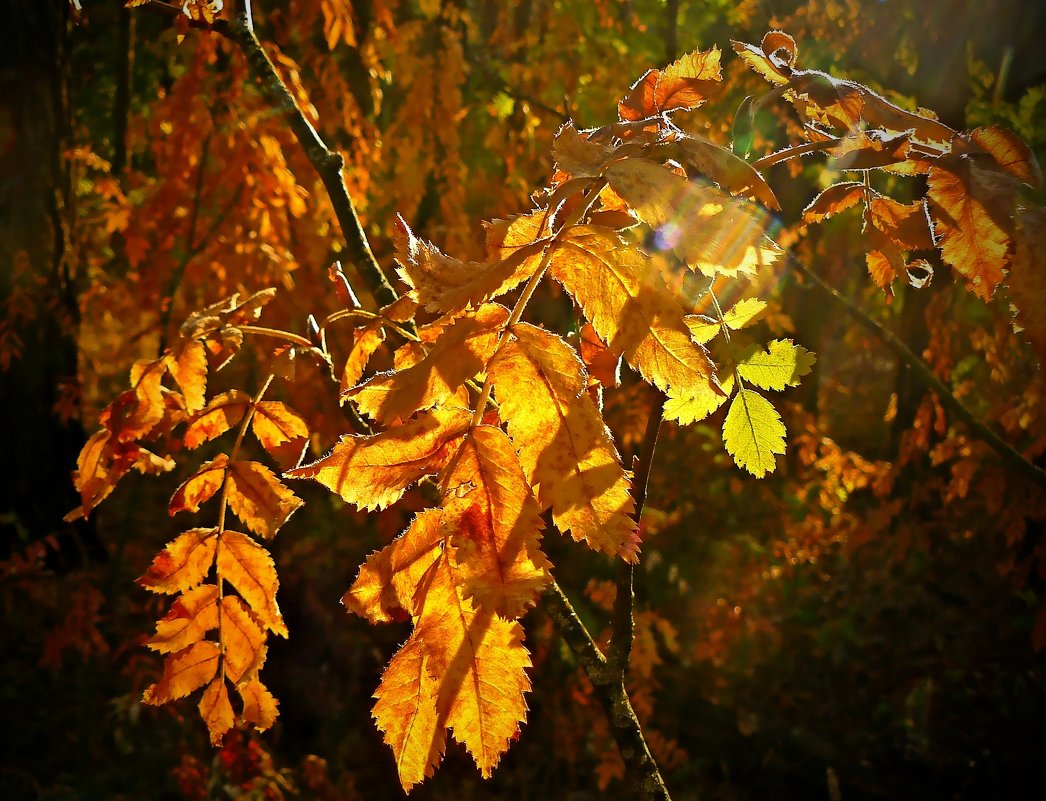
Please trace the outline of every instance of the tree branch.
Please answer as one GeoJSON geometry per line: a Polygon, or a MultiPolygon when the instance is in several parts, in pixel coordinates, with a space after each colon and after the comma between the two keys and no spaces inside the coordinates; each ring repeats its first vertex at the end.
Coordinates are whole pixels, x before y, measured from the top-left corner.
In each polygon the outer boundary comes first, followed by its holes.
{"type": "Polygon", "coordinates": [[[974,437],[984,442],[996,452],[1007,466],[1041,487],[1046,487],[1046,472],[1032,463],[990,428],[978,420],[920,357],[911,351],[903,341],[867,314],[854,302],[829,285],[790,254],[787,261],[791,267],[877,336],[904,362],[921,377],[937,395],[944,406],[967,425],[974,437]]]}

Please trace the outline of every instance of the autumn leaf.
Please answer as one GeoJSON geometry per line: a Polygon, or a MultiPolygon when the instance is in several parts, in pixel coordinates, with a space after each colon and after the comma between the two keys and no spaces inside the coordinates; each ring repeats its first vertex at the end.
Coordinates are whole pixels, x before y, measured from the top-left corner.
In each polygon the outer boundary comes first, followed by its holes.
{"type": "Polygon", "coordinates": [[[425,475],[435,474],[446,464],[453,452],[454,441],[465,432],[472,416],[464,409],[437,407],[404,424],[371,436],[343,436],[328,455],[308,465],[289,471],[285,475],[292,478],[312,478],[330,489],[347,502],[363,509],[380,509],[393,503],[401,497],[406,488],[425,475]]]}
{"type": "Polygon", "coordinates": [[[732,48],[753,70],[768,81],[779,84],[787,83],[797,56],[797,48],[793,38],[786,33],[772,30],[765,35],[759,47],[737,41],[731,40],[732,48]]]}
{"type": "Polygon", "coordinates": [[[144,437],[163,419],[166,409],[161,381],[166,372],[165,360],[141,360],[132,365],[131,376],[132,389],[120,394],[101,414],[102,425],[112,431],[118,441],[127,442],[144,437]]]}
{"type": "Polygon", "coordinates": [[[259,668],[264,660],[265,652],[265,634],[252,617],[247,607],[239,597],[227,594],[221,601],[221,637],[223,646],[225,672],[234,684],[259,668]]]}
{"type": "Polygon", "coordinates": [[[780,205],[775,195],[762,176],[747,162],[737,156],[727,149],[698,136],[686,135],[673,140],[672,145],[679,148],[683,160],[690,163],[700,173],[715,182],[723,189],[733,195],[758,200],[771,210],[780,211],[780,205]]]}
{"type": "Polygon", "coordinates": [[[967,158],[941,159],[930,169],[928,179],[928,196],[943,259],[971,282],[975,294],[983,300],[988,301],[1003,278],[1010,241],[1009,233],[999,221],[1011,215],[1013,200],[1012,191],[1000,190],[998,183],[987,171],[967,158]]]}
{"type": "Polygon", "coordinates": [[[936,245],[931,230],[931,224],[926,202],[921,200],[908,204],[901,203],[891,198],[876,194],[868,205],[867,213],[869,222],[899,247],[908,250],[932,250],[936,245]]]}
{"type": "Polygon", "coordinates": [[[242,718],[247,723],[252,725],[259,731],[264,731],[272,727],[278,715],[278,703],[266,687],[256,678],[252,678],[240,683],[237,688],[243,702],[242,718]]]}
{"type": "Polygon", "coordinates": [[[493,613],[478,610],[464,597],[455,577],[449,552],[445,552],[432,567],[419,589],[418,616],[412,638],[421,641],[433,676],[438,677],[436,705],[440,719],[472,755],[484,778],[488,778],[526,717],[524,694],[532,688],[525,670],[532,665],[523,642],[523,629],[517,622],[509,621],[493,613]]]}
{"type": "Polygon", "coordinates": [[[572,122],[567,122],[557,132],[553,141],[552,154],[558,169],[571,175],[582,177],[595,177],[599,175],[604,164],[611,154],[611,149],[579,133],[572,122]]]}
{"type": "Polygon", "coordinates": [[[374,695],[376,701],[372,713],[387,745],[392,749],[400,782],[405,792],[432,775],[442,758],[446,744],[445,724],[440,721],[436,706],[439,683],[430,673],[425,647],[420,639],[412,637],[395,655],[385,670],[378,688],[374,695]]]}
{"type": "Polygon", "coordinates": [[[413,600],[420,580],[439,555],[439,546],[448,536],[441,509],[429,509],[418,514],[399,537],[379,551],[372,553],[360,569],[358,576],[341,600],[347,610],[368,619],[372,623],[391,622],[398,613],[414,614],[413,600]]]}
{"type": "Polygon", "coordinates": [[[775,454],[783,454],[785,450],[785,428],[776,410],[770,402],[754,391],[740,387],[731,404],[723,425],[724,444],[737,465],[747,470],[759,479],[776,468],[775,454]]]}
{"type": "Polygon", "coordinates": [[[203,344],[196,340],[181,340],[166,357],[166,368],[180,388],[185,399],[186,410],[191,414],[204,407],[207,376],[206,350],[203,344]]]}
{"type": "Polygon", "coordinates": [[[808,374],[816,360],[814,354],[789,340],[772,340],[765,351],[758,347],[739,361],[736,369],[741,378],[764,389],[773,390],[782,390],[790,386],[798,386],[801,377],[808,374]]]}
{"type": "Polygon", "coordinates": [[[533,605],[541,589],[548,583],[550,564],[540,548],[540,533],[543,526],[540,511],[508,436],[498,428],[482,425],[471,428],[447,468],[440,476],[444,526],[452,532],[459,576],[464,596],[473,600],[478,607],[496,612],[504,618],[514,619],[533,605]]]}
{"type": "Polygon", "coordinates": [[[698,185],[658,164],[637,157],[614,162],[605,172],[610,185],[635,211],[643,222],[655,231],[655,247],[674,250],[686,264],[710,277],[720,273],[730,276],[754,272],[773,263],[782,251],[765,235],[763,218],[757,209],[732,198],[713,187],[698,185]]]}
{"type": "Polygon", "coordinates": [[[829,166],[839,170],[852,170],[859,171],[882,167],[905,161],[909,152],[911,132],[892,133],[878,130],[860,130],[843,137],[840,143],[827,151],[830,158],[829,166]]]}
{"type": "Polygon", "coordinates": [[[196,528],[185,532],[170,542],[155,558],[149,569],[137,580],[139,584],[152,592],[170,594],[184,591],[202,582],[214,562],[217,542],[215,528],[196,528]]]}
{"type": "Polygon", "coordinates": [[[740,330],[755,322],[766,309],[766,302],[755,298],[748,298],[740,301],[724,314],[722,322],[703,315],[688,315],[684,319],[695,341],[702,344],[706,343],[719,334],[724,324],[731,330],[740,330]]]}
{"type": "Polygon", "coordinates": [[[807,224],[821,222],[845,210],[854,206],[861,201],[864,195],[864,185],[859,182],[845,182],[832,185],[821,192],[803,211],[803,222],[807,224]]]}
{"type": "Polygon", "coordinates": [[[155,634],[146,641],[147,647],[161,653],[169,653],[179,651],[202,639],[206,632],[218,626],[218,587],[212,584],[205,584],[190,589],[176,599],[167,615],[157,622],[155,634]]]}
{"type": "Polygon", "coordinates": [[[381,321],[374,321],[355,330],[353,342],[342,373],[340,384],[340,388],[342,395],[342,404],[346,399],[343,394],[358,383],[362,377],[371,358],[385,338],[384,326],[381,321]]]}
{"type": "Polygon", "coordinates": [[[687,425],[702,420],[714,412],[727,401],[734,387],[734,377],[731,373],[722,380],[722,394],[711,394],[689,398],[683,398],[671,397],[666,400],[663,407],[663,414],[666,419],[674,420],[680,425],[687,425]]]}
{"type": "Polygon", "coordinates": [[[610,435],[591,397],[587,394],[584,368],[571,348],[560,338],[535,326],[520,323],[512,328],[512,338],[506,342],[490,365],[501,417],[505,420],[526,477],[536,487],[542,506],[551,506],[556,527],[597,550],[634,562],[638,557],[638,539],[630,484],[610,435]]]}
{"type": "Polygon", "coordinates": [[[714,376],[714,368],[706,352],[692,340],[684,321],[681,307],[641,252],[624,244],[615,231],[579,225],[563,238],[553,254],[550,265],[551,275],[562,284],[578,303],[598,334],[613,352],[618,353],[646,379],[671,397],[690,398],[719,393],[714,376]]]}
{"type": "Polygon", "coordinates": [[[582,327],[579,333],[579,354],[591,379],[595,379],[605,387],[616,387],[620,385],[620,372],[621,356],[612,352],[600,338],[591,324],[586,322],[582,327]]]}
{"type": "Polygon", "coordinates": [[[617,106],[621,120],[636,120],[681,109],[687,110],[696,108],[703,104],[722,78],[720,62],[721,52],[717,46],[707,51],[694,51],[683,56],[662,70],[651,69],[634,84],[629,93],[617,106]]]}
{"type": "Polygon", "coordinates": [[[1027,144],[1011,131],[1001,126],[991,126],[974,129],[970,134],[971,142],[993,158],[1000,168],[1031,188],[1039,188],[1042,183],[1042,174],[1034,154],[1027,144]]]}
{"type": "Polygon", "coordinates": [[[172,516],[181,511],[197,512],[200,506],[216,494],[223,484],[229,463],[228,457],[224,454],[220,454],[214,459],[209,461],[200,466],[197,471],[179,486],[172,497],[168,507],[169,514],[172,516]]]}
{"type": "Polygon", "coordinates": [[[232,585],[247,603],[261,624],[279,636],[287,637],[287,630],[275,598],[279,583],[273,559],[268,551],[248,536],[236,531],[228,530],[222,532],[217,555],[217,572],[232,585]]]}
{"type": "Polygon", "coordinates": [[[403,370],[379,374],[347,393],[363,413],[385,424],[392,425],[402,422],[417,410],[429,408],[446,400],[467,380],[483,370],[497,343],[499,332],[508,317],[508,310],[498,304],[486,304],[474,312],[458,318],[420,361],[403,370]]]}
{"type": "Polygon", "coordinates": [[[250,423],[252,431],[264,448],[281,464],[296,465],[303,453],[309,436],[309,429],[302,416],[281,402],[275,401],[260,401],[254,405],[254,413],[250,423]]]}
{"type": "Polygon", "coordinates": [[[219,647],[214,642],[203,640],[192,644],[183,650],[170,655],[165,659],[162,677],[154,684],[149,686],[143,693],[142,702],[151,705],[160,705],[188,695],[211,680],[217,671],[220,655],[219,647]]]}
{"type": "Polygon", "coordinates": [[[225,733],[231,729],[234,724],[234,715],[224,679],[219,675],[210,684],[204,692],[199,703],[199,711],[208,728],[211,745],[220,746],[225,733]]]}
{"type": "Polygon", "coordinates": [[[227,497],[229,506],[241,521],[253,532],[265,538],[271,538],[303,503],[288,487],[278,480],[271,470],[263,464],[253,461],[238,461],[229,463],[227,497]]]}
{"type": "Polygon", "coordinates": [[[247,393],[237,390],[232,390],[220,394],[211,399],[204,408],[196,413],[189,422],[184,435],[184,443],[187,448],[194,449],[206,442],[218,437],[240,422],[250,405],[251,399],[247,393]]]}

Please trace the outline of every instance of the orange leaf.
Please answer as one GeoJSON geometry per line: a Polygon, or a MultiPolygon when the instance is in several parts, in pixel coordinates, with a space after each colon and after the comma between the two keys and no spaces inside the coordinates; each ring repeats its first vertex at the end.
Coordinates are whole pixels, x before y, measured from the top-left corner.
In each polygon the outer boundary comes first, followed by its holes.
{"type": "Polygon", "coordinates": [[[439,555],[438,545],[447,537],[441,510],[431,509],[419,513],[399,537],[379,551],[372,553],[361,567],[358,576],[341,600],[346,609],[368,619],[371,623],[391,622],[397,612],[413,613],[413,599],[419,582],[424,574],[439,555]]]}
{"type": "Polygon", "coordinates": [[[217,747],[221,745],[224,734],[231,729],[234,724],[234,715],[225,682],[219,675],[211,683],[204,692],[199,703],[199,711],[208,728],[211,744],[217,747]]]}
{"type": "Polygon", "coordinates": [[[931,223],[925,201],[921,200],[908,204],[900,203],[888,197],[876,195],[869,204],[868,213],[871,223],[897,246],[907,250],[932,250],[935,246],[930,227],[931,223]]]}
{"type": "Polygon", "coordinates": [[[527,714],[524,693],[532,688],[525,669],[531,666],[529,654],[523,645],[523,628],[490,612],[479,611],[464,597],[454,575],[449,552],[444,552],[418,590],[420,598],[419,615],[411,640],[419,640],[428,660],[427,667],[438,680],[436,708],[441,720],[451,728],[454,738],[465,745],[485,778],[489,777],[527,714]]]}
{"type": "Polygon", "coordinates": [[[362,377],[371,357],[385,338],[385,331],[380,321],[375,321],[355,330],[353,343],[345,364],[340,384],[344,403],[344,393],[359,382],[362,377]]]}
{"type": "Polygon", "coordinates": [[[285,475],[294,478],[312,478],[332,490],[346,501],[364,509],[380,509],[393,503],[401,497],[405,489],[423,476],[436,473],[445,465],[453,451],[453,441],[467,429],[472,416],[466,410],[441,407],[421,414],[408,423],[371,436],[344,436],[325,457],[311,464],[289,471],[285,475]]]}
{"type": "Polygon", "coordinates": [[[223,599],[221,605],[220,633],[223,647],[226,674],[234,684],[239,682],[242,678],[254,673],[259,669],[265,658],[265,634],[252,617],[242,599],[227,594],[223,599]]]}
{"type": "Polygon", "coordinates": [[[478,606],[510,619],[517,618],[536,601],[538,593],[548,582],[550,564],[540,548],[541,514],[508,436],[498,428],[482,425],[471,429],[445,472],[440,476],[445,525],[451,532],[463,594],[473,599],[478,606]]]}
{"type": "Polygon", "coordinates": [[[288,487],[278,480],[272,471],[263,464],[252,461],[237,461],[229,465],[227,495],[229,506],[237,516],[251,531],[265,538],[271,538],[303,503],[288,487]]]}
{"type": "Polygon", "coordinates": [[[765,35],[760,47],[732,40],[731,44],[736,53],[758,74],[772,83],[782,84],[788,81],[797,56],[797,50],[794,40],[788,34],[778,31],[770,31],[765,35]]]}
{"type": "Polygon", "coordinates": [[[296,465],[303,453],[309,436],[309,431],[305,420],[296,412],[281,402],[275,401],[262,401],[256,404],[251,423],[252,431],[266,450],[280,463],[296,465]]]}
{"type": "Polygon", "coordinates": [[[662,70],[653,69],[644,74],[632,87],[630,92],[618,105],[619,116],[623,120],[632,121],[681,109],[690,110],[702,105],[721,79],[721,52],[716,46],[707,51],[695,51],[683,56],[662,70]]]}
{"type": "Polygon", "coordinates": [[[206,349],[202,343],[196,340],[181,340],[166,357],[166,367],[180,388],[185,399],[186,410],[191,414],[204,407],[207,378],[206,349]]]}
{"type": "Polygon", "coordinates": [[[728,150],[699,136],[682,136],[672,143],[680,148],[683,158],[691,164],[702,174],[715,182],[730,194],[759,200],[771,210],[780,210],[779,202],[771,189],[760,174],[751,165],[728,150]]]}
{"type": "Polygon", "coordinates": [[[178,487],[171,499],[168,511],[171,516],[181,511],[197,512],[201,504],[213,497],[221,487],[224,480],[229,462],[227,455],[219,454],[216,458],[202,465],[197,471],[178,487]]]}
{"type": "Polygon", "coordinates": [[[1042,182],[1042,174],[1034,154],[1025,142],[1009,130],[1000,125],[974,129],[970,135],[971,141],[992,157],[1000,168],[1030,187],[1038,189],[1042,182]]]}
{"type": "Polygon", "coordinates": [[[552,153],[558,169],[571,175],[594,177],[599,175],[603,165],[611,153],[611,149],[602,144],[595,142],[578,132],[572,122],[567,122],[557,132],[553,141],[552,153]]]}
{"type": "Polygon", "coordinates": [[[406,369],[377,375],[346,394],[356,401],[360,410],[375,420],[392,425],[402,422],[417,410],[432,407],[447,399],[467,380],[483,370],[497,343],[500,331],[508,317],[508,310],[498,304],[486,304],[475,311],[458,318],[435,343],[423,359],[406,369]]]}
{"type": "Polygon", "coordinates": [[[240,422],[249,407],[251,399],[247,393],[237,390],[232,390],[216,396],[201,410],[195,414],[185,430],[184,443],[187,448],[194,449],[224,433],[240,422]]]}
{"type": "Polygon", "coordinates": [[[556,527],[593,548],[629,561],[637,560],[638,542],[630,485],[610,435],[592,398],[585,392],[586,381],[583,368],[573,350],[559,338],[538,327],[520,323],[511,329],[515,338],[506,343],[491,364],[500,411],[519,454],[524,473],[535,486],[543,506],[551,506],[556,527]]]}
{"type": "Polygon", "coordinates": [[[175,601],[167,615],[157,622],[156,634],[144,643],[151,649],[164,654],[182,650],[194,642],[201,640],[206,632],[217,627],[218,623],[217,605],[218,589],[216,585],[207,584],[188,590],[175,601]]]}
{"type": "Polygon", "coordinates": [[[683,319],[682,309],[656,272],[650,269],[649,259],[635,248],[625,245],[616,232],[589,226],[577,226],[554,251],[550,266],[551,273],[576,300],[600,337],[612,352],[619,353],[648,381],[672,397],[697,398],[721,394],[707,352],[693,341],[683,319]]]}
{"type": "Polygon", "coordinates": [[[287,630],[275,598],[279,583],[274,563],[270,553],[249,537],[239,532],[227,530],[222,533],[217,556],[217,569],[222,578],[229,581],[248,604],[262,624],[279,636],[287,637],[287,630]]]}
{"type": "Polygon", "coordinates": [[[185,696],[202,686],[213,678],[217,670],[220,656],[219,647],[213,642],[204,640],[194,643],[182,651],[169,655],[165,660],[162,677],[144,691],[142,702],[151,705],[160,705],[185,696]]]}
{"type": "Polygon", "coordinates": [[[109,429],[121,443],[141,438],[146,435],[163,419],[166,409],[161,382],[166,370],[164,359],[153,361],[141,360],[133,364],[131,372],[131,383],[133,388],[119,395],[103,412],[101,416],[102,425],[109,429]]]}
{"type": "Polygon", "coordinates": [[[843,137],[841,143],[827,151],[830,158],[830,166],[839,170],[866,170],[895,164],[906,160],[909,151],[911,131],[892,134],[879,130],[861,130],[843,137]]]}
{"type": "Polygon", "coordinates": [[[254,726],[258,731],[265,731],[273,725],[278,715],[278,702],[264,685],[256,678],[252,678],[236,686],[243,701],[243,709],[242,716],[244,721],[254,726]]]}
{"type": "Polygon", "coordinates": [[[396,654],[386,668],[374,696],[377,700],[372,713],[385,742],[392,750],[401,784],[405,792],[432,775],[442,758],[446,744],[445,724],[440,721],[437,712],[436,701],[439,684],[430,674],[424,645],[419,639],[411,637],[396,654]]]}
{"type": "Polygon", "coordinates": [[[803,222],[808,224],[820,222],[856,205],[863,198],[864,188],[863,183],[855,182],[844,182],[832,185],[821,192],[803,211],[803,222]]]}
{"type": "Polygon", "coordinates": [[[217,542],[215,528],[196,528],[185,532],[169,543],[155,558],[149,569],[136,581],[151,592],[170,594],[181,592],[203,581],[214,562],[217,542]]]}
{"type": "Polygon", "coordinates": [[[986,171],[967,158],[941,158],[930,170],[928,178],[930,209],[935,222],[943,259],[971,282],[974,293],[987,302],[1004,275],[1010,236],[999,222],[1012,214],[1013,192],[999,191],[998,184],[986,171]]]}
{"type": "Polygon", "coordinates": [[[580,331],[579,353],[590,376],[598,381],[605,387],[618,387],[620,383],[620,368],[621,358],[619,354],[614,354],[598,336],[590,323],[585,322],[580,331]]]}

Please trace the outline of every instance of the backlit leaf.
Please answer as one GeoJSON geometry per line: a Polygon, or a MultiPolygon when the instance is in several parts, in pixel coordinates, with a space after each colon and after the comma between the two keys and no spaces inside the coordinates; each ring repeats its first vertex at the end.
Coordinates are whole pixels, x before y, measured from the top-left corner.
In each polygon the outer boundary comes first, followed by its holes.
{"type": "Polygon", "coordinates": [[[695,51],[684,55],[662,70],[654,69],[648,71],[634,84],[629,93],[619,104],[618,110],[621,120],[635,120],[680,109],[694,109],[703,104],[722,77],[720,64],[721,52],[717,46],[707,51],[695,51]]]}
{"type": "Polygon", "coordinates": [[[372,713],[387,745],[392,749],[400,782],[405,792],[432,775],[442,758],[446,744],[446,724],[441,722],[437,713],[436,701],[439,684],[430,673],[425,648],[419,639],[411,638],[396,654],[386,668],[374,697],[377,699],[372,713]]]}
{"type": "Polygon", "coordinates": [[[440,471],[453,452],[454,441],[464,433],[472,417],[466,410],[440,407],[419,415],[413,420],[380,433],[368,436],[344,436],[325,457],[311,464],[289,471],[285,475],[294,478],[312,478],[330,489],[347,502],[364,509],[380,509],[393,503],[401,497],[406,488],[422,477],[440,471]]]}
{"type": "Polygon", "coordinates": [[[177,488],[169,503],[168,511],[171,516],[181,511],[197,512],[200,506],[216,494],[223,484],[228,466],[228,457],[224,454],[220,454],[214,459],[205,463],[191,476],[177,488]]]}
{"type": "Polygon", "coordinates": [[[220,627],[221,637],[224,648],[225,670],[231,681],[237,683],[245,676],[257,670],[263,661],[265,653],[265,634],[253,619],[243,601],[238,596],[226,595],[221,601],[221,616],[220,627]]]}
{"type": "Polygon", "coordinates": [[[738,466],[744,468],[758,478],[775,470],[776,462],[774,454],[785,454],[785,428],[776,410],[770,402],[756,392],[741,387],[735,396],[724,421],[723,436],[726,448],[738,466]]]}
{"type": "Polygon", "coordinates": [[[508,436],[498,428],[482,425],[470,429],[446,471],[440,475],[444,524],[452,534],[463,592],[479,606],[511,619],[518,617],[534,603],[540,590],[548,583],[550,564],[540,548],[541,514],[508,436]]]}
{"type": "Polygon", "coordinates": [[[764,389],[773,390],[782,390],[786,387],[798,385],[801,377],[808,374],[816,360],[814,354],[789,340],[772,340],[768,346],[768,350],[756,349],[737,364],[737,372],[743,379],[764,389]]]}
{"type": "Polygon", "coordinates": [[[637,560],[638,542],[630,484],[610,435],[586,387],[584,369],[573,350],[561,339],[542,329],[524,323],[513,327],[513,338],[504,344],[490,366],[499,403],[499,413],[506,422],[524,472],[537,491],[542,505],[552,507],[554,524],[561,530],[595,549],[631,561],[637,560]]]}
{"type": "Polygon", "coordinates": [[[255,405],[254,414],[251,420],[251,429],[262,445],[280,464],[296,465],[305,449],[309,435],[309,429],[304,419],[298,413],[281,402],[275,401],[261,401],[255,405]]]}
{"type": "Polygon", "coordinates": [[[203,344],[196,340],[181,340],[166,357],[166,368],[182,391],[187,411],[192,414],[204,407],[207,376],[206,350],[203,344]]]}
{"type": "Polygon", "coordinates": [[[165,659],[162,677],[144,691],[142,701],[151,705],[160,705],[188,695],[211,680],[217,671],[220,655],[219,647],[213,642],[205,640],[194,643],[183,650],[170,655],[165,659]]]}
{"type": "Polygon", "coordinates": [[[195,449],[204,443],[221,435],[240,422],[249,407],[251,399],[247,393],[236,389],[217,395],[201,410],[192,418],[185,431],[184,441],[186,448],[195,449]]]}
{"type": "Polygon", "coordinates": [[[231,729],[235,722],[233,710],[229,699],[227,687],[222,677],[218,676],[211,683],[204,692],[199,703],[199,711],[208,728],[211,745],[220,746],[225,733],[231,729]]]}
{"type": "Polygon", "coordinates": [[[144,643],[151,649],[161,653],[169,653],[182,650],[194,642],[201,640],[206,632],[218,626],[218,589],[216,585],[208,584],[190,589],[176,599],[167,615],[157,622],[155,634],[144,643]]]}
{"type": "Polygon", "coordinates": [[[1042,174],[1034,154],[1026,143],[1011,131],[1001,126],[991,126],[974,129],[970,135],[971,141],[992,157],[1001,169],[1032,188],[1040,188],[1042,181],[1042,174]]]}
{"type": "Polygon", "coordinates": [[[227,530],[222,533],[217,555],[217,570],[224,580],[228,580],[250,607],[263,626],[280,636],[287,637],[287,630],[275,598],[279,583],[273,559],[267,550],[249,537],[239,532],[227,530]]]}
{"type": "Polygon", "coordinates": [[[266,687],[255,677],[239,684],[237,688],[243,702],[242,718],[247,723],[253,725],[258,731],[265,731],[273,725],[278,715],[278,703],[266,687]]]}
{"type": "Polygon", "coordinates": [[[238,461],[230,464],[228,472],[228,505],[237,516],[252,532],[266,538],[271,538],[303,503],[288,487],[278,480],[272,471],[263,464],[252,461],[238,461]]]}
{"type": "Polygon", "coordinates": [[[575,176],[586,176],[593,177],[599,175],[601,168],[611,153],[610,148],[581,135],[570,121],[561,127],[554,138],[552,152],[558,169],[575,176]]]}
{"type": "Polygon", "coordinates": [[[935,246],[930,226],[930,219],[925,201],[921,200],[908,204],[904,204],[887,197],[876,195],[868,206],[868,217],[872,224],[898,246],[906,250],[932,250],[935,246]]]}
{"type": "Polygon", "coordinates": [[[215,528],[196,528],[185,532],[170,542],[155,558],[148,570],[136,581],[151,592],[170,594],[184,591],[202,582],[214,562],[217,541],[215,528]]]}
{"type": "Polygon", "coordinates": [[[378,374],[360,386],[348,391],[347,396],[353,399],[363,413],[385,424],[394,425],[405,420],[417,410],[429,408],[447,399],[467,380],[482,370],[496,346],[498,335],[508,316],[508,310],[498,304],[487,304],[474,312],[458,318],[436,342],[420,361],[404,370],[378,374]]]}
{"type": "Polygon", "coordinates": [[[844,182],[835,184],[822,191],[803,211],[803,221],[809,224],[823,221],[857,204],[864,196],[864,185],[859,182],[844,182]]]}

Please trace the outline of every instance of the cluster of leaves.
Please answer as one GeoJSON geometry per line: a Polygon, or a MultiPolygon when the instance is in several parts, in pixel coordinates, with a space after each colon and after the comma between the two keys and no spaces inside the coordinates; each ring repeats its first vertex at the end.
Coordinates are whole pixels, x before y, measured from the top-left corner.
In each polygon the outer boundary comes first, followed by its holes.
{"type": "MultiPolygon", "coordinates": [[[[721,435],[735,463],[759,478],[774,470],[785,449],[785,425],[763,392],[794,388],[815,363],[811,352],[787,339],[760,342],[748,336],[767,304],[751,297],[720,309],[721,286],[771,271],[783,251],[766,233],[780,207],[762,172],[815,151],[829,154],[832,168],[862,177],[830,186],[807,207],[803,220],[816,224],[861,203],[868,270],[883,291],[902,275],[917,289],[929,283],[935,250],[987,301],[1009,269],[1012,296],[1032,337],[1041,337],[1031,313],[1037,297],[1032,238],[1042,234],[1035,212],[1017,216],[1017,184],[1040,182],[1033,155],[1015,135],[995,126],[959,133],[924,111],[908,112],[862,85],[798,67],[795,41],[775,30],[757,46],[735,42],[734,50],[775,89],[738,113],[733,150],[677,126],[670,115],[703,106],[722,80],[719,49],[696,51],[642,77],[619,104],[617,122],[588,131],[564,124],[552,145],[557,170],[528,213],[487,223],[483,260],[453,259],[399,221],[395,254],[409,295],[375,314],[360,312],[342,274],[331,274],[355,331],[339,381],[343,402],[381,428],[343,436],[327,456],[285,474],[315,480],[361,510],[379,510],[397,502],[411,485],[424,481],[435,499],[392,544],[369,557],[342,603],[373,623],[410,619],[414,630],[384,671],[373,712],[407,790],[431,774],[443,756],[448,728],[488,777],[525,719],[530,660],[519,619],[550,580],[551,565],[540,547],[547,524],[611,557],[636,563],[641,545],[630,478],[603,416],[603,390],[617,386],[620,359],[665,397],[663,416],[684,425],[703,420],[728,402],[721,435]],[[805,142],[750,162],[748,131],[761,109],[780,96],[793,104],[805,142]],[[563,289],[585,321],[577,347],[561,334],[522,318],[546,277],[563,289]],[[902,203],[871,184],[872,171],[926,179],[927,197],[902,203]],[[389,334],[407,340],[393,354],[393,369],[367,376],[371,360],[389,334]],[[515,292],[511,309],[493,299],[515,292]]],[[[219,367],[235,352],[270,291],[241,302],[233,297],[193,315],[161,358],[136,363],[128,390],[110,405],[80,458],[77,485],[87,515],[131,468],[155,473],[174,467],[169,457],[142,448],[142,440],[169,439],[179,425],[190,450],[239,426],[235,445],[194,472],[171,498],[170,513],[197,508],[222,491],[217,526],[189,530],[168,545],[140,581],[150,591],[180,595],[147,644],[167,657],[162,678],[145,692],[147,703],[165,703],[206,686],[199,708],[216,743],[234,723],[227,682],[240,692],[242,720],[264,730],[276,719],[275,701],[258,679],[268,632],[287,636],[275,599],[277,581],[271,557],[252,537],[225,528],[227,506],[256,537],[271,538],[301,503],[267,466],[238,458],[247,426],[282,467],[298,464],[309,431],[302,417],[281,403],[233,390],[206,400],[207,361],[219,367]]],[[[323,5],[328,45],[346,35],[351,18],[323,5]]],[[[286,332],[272,332],[292,344],[275,357],[285,360],[312,344],[286,332]]],[[[191,4],[197,21],[208,23],[203,4],[191,4]]],[[[672,631],[653,619],[646,629],[672,631]]]]}

